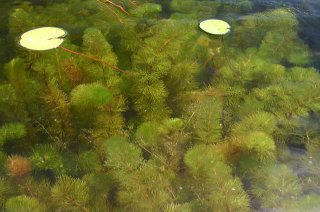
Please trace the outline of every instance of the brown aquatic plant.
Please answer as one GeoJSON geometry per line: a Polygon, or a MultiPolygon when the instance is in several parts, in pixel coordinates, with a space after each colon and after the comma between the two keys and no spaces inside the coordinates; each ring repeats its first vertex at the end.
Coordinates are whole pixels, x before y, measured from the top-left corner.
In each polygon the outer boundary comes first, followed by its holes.
{"type": "Polygon", "coordinates": [[[31,163],[27,158],[17,155],[11,155],[13,156],[9,156],[6,162],[6,164],[7,174],[11,177],[16,178],[25,177],[29,175],[31,171],[31,163]]]}

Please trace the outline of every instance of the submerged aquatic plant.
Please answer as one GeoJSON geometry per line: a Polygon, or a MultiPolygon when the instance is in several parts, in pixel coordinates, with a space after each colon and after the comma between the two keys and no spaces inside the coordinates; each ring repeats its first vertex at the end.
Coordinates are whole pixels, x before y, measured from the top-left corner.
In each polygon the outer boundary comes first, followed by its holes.
{"type": "Polygon", "coordinates": [[[168,0],[164,1],[148,0],[73,0],[59,1],[43,0],[43,6],[23,4],[9,10],[8,40],[15,44],[20,34],[20,45],[33,51],[23,51],[17,47],[0,73],[0,211],[183,211],[215,211],[219,212],[261,210],[261,207],[274,207],[288,212],[294,207],[313,209],[318,206],[320,178],[317,164],[320,136],[318,122],[311,122],[312,118],[320,115],[320,75],[316,69],[309,67],[309,49],[298,36],[298,20],[293,13],[283,8],[248,15],[248,11],[238,3],[248,5],[250,0],[230,1],[196,0],[168,0]],[[290,151],[280,151],[293,144],[307,145],[307,153],[301,163],[306,174],[302,176],[295,166],[288,164],[290,151]],[[118,65],[129,73],[129,78],[114,71],[118,65]],[[215,18],[198,22],[205,17],[221,17],[230,23],[215,18]],[[229,43],[227,51],[223,40],[227,35],[229,43]],[[37,26],[60,26],[64,28],[45,27],[36,29],[37,26]],[[241,11],[245,13],[229,14],[241,11]]]}
{"type": "Polygon", "coordinates": [[[8,157],[6,164],[7,172],[10,177],[15,178],[24,177],[30,174],[31,170],[31,163],[28,159],[21,156],[15,155],[8,157]]]}
{"type": "Polygon", "coordinates": [[[21,196],[17,196],[9,198],[5,205],[5,207],[6,211],[11,212],[19,211],[34,212],[40,212],[44,210],[39,201],[35,198],[26,196],[27,195],[19,195],[21,196]]]}

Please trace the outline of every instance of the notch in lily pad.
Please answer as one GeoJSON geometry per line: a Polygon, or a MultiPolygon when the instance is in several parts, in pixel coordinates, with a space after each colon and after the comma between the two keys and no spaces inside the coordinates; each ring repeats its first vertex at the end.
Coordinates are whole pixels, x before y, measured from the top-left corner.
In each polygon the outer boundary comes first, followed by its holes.
{"type": "Polygon", "coordinates": [[[231,30],[231,26],[226,22],[222,20],[216,19],[206,19],[208,20],[201,21],[199,25],[200,28],[204,31],[210,34],[217,35],[224,35],[230,32],[231,30]]]}
{"type": "Polygon", "coordinates": [[[67,34],[67,32],[63,29],[55,27],[40,27],[42,28],[38,28],[28,31],[21,35],[19,43],[22,47],[32,50],[42,51],[45,50],[49,50],[57,48],[59,48],[70,53],[90,59],[104,64],[111,68],[120,72],[127,73],[127,72],[117,67],[103,61],[99,59],[82,53],[76,52],[70,49],[64,48],[66,47],[61,46],[67,34]]]}

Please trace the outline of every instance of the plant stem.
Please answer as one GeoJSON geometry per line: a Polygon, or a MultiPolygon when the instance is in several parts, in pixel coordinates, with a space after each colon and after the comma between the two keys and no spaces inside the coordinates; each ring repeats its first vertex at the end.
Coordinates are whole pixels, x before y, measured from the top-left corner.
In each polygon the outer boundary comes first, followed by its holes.
{"type": "Polygon", "coordinates": [[[225,59],[226,60],[228,65],[231,70],[234,70],[231,64],[230,59],[228,54],[227,56],[227,50],[225,45],[224,38],[225,37],[221,36],[221,41],[224,55],[225,59]]]}
{"type": "Polygon", "coordinates": [[[109,0],[106,0],[104,1],[118,8],[123,12],[128,15],[130,15],[123,7],[117,4],[116,4],[113,2],[109,0]]]}
{"type": "Polygon", "coordinates": [[[117,67],[103,61],[97,58],[81,53],[77,52],[74,51],[61,46],[58,47],[61,48],[61,49],[70,53],[78,55],[92,60],[103,63],[104,64],[113,69],[123,73],[127,74],[127,72],[117,67]]]}

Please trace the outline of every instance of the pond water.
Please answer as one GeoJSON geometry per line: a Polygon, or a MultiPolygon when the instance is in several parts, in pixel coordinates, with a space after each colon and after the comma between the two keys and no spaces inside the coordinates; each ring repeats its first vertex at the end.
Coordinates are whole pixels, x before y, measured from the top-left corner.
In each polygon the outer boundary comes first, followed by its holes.
{"type": "MultiPolygon", "coordinates": [[[[316,0],[63,0],[0,1],[0,211],[163,211],[169,212],[202,211],[302,211],[320,211],[320,40],[320,1],[316,0]],[[222,20],[231,26],[229,33],[210,34],[200,29],[199,23],[208,19],[222,20]],[[38,31],[28,31],[43,28],[38,31]]],[[[208,31],[223,32],[216,24],[208,31]]]]}

